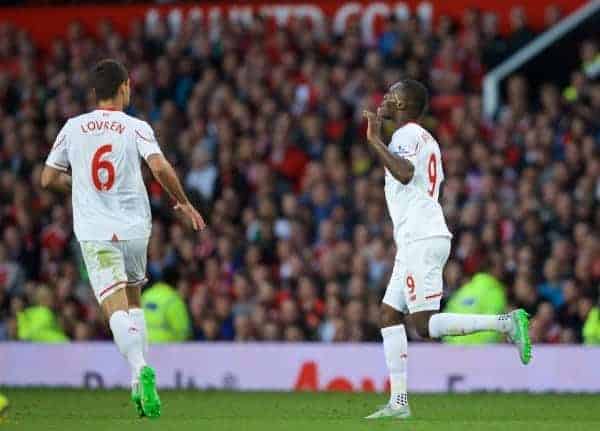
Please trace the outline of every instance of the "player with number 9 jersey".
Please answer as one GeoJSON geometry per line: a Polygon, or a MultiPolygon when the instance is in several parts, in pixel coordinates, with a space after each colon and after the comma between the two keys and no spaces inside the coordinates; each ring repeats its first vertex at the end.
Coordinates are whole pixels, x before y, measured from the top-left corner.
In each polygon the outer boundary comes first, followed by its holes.
{"type": "Polygon", "coordinates": [[[414,174],[409,184],[403,184],[392,175],[386,167],[385,180],[385,195],[389,211],[394,227],[394,237],[404,243],[432,237],[452,237],[447,227],[441,205],[438,203],[440,188],[444,178],[440,149],[437,142],[429,132],[416,123],[410,122],[395,130],[388,148],[391,153],[410,161],[414,167],[414,174]]]}
{"type": "Polygon", "coordinates": [[[407,339],[404,321],[406,315],[419,336],[437,338],[449,335],[463,335],[490,329],[505,334],[517,345],[522,363],[527,364],[531,358],[531,341],[528,335],[528,316],[524,310],[515,310],[509,314],[491,315],[439,313],[443,291],[443,272],[450,253],[452,236],[448,228],[438,199],[444,176],[439,145],[429,132],[417,123],[427,109],[428,94],[424,84],[409,78],[405,78],[390,87],[384,96],[376,114],[368,110],[363,113],[367,120],[367,142],[385,166],[385,195],[394,230],[394,238],[397,250],[391,276],[383,298],[379,317],[386,361],[390,375],[390,401],[366,418],[373,419],[389,417],[404,418],[410,417],[407,390],[407,339]],[[396,128],[389,144],[385,144],[382,129],[384,122],[396,128]]]}
{"type": "Polygon", "coordinates": [[[406,160],[414,166],[414,172],[410,181],[404,184],[393,176],[387,167],[385,177],[385,195],[389,212],[394,228],[394,238],[397,245],[397,252],[389,285],[382,301],[397,310],[411,313],[426,310],[438,310],[443,288],[442,272],[450,252],[450,240],[452,236],[446,224],[442,208],[438,201],[440,188],[444,178],[441,156],[439,145],[429,132],[415,122],[408,122],[395,131],[388,146],[390,153],[406,160]]]}
{"type": "Polygon", "coordinates": [[[72,196],[74,224],[74,231],[79,241],[126,240],[149,238],[151,229],[151,213],[147,192],[142,178],[141,159],[146,159],[153,154],[163,154],[148,123],[130,116],[123,112],[105,109],[97,109],[93,111],[68,120],[58,135],[46,163],[54,168],[66,171],[71,168],[73,189],[72,196]]]}

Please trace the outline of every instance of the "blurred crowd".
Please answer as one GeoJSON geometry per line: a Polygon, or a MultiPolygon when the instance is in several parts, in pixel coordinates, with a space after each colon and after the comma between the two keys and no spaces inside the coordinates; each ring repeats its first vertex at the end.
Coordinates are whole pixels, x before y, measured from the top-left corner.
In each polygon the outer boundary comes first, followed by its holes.
{"type": "MultiPolygon", "coordinates": [[[[395,249],[383,191],[383,169],[365,145],[362,110],[378,105],[387,87],[405,75],[423,81],[431,91],[430,111],[422,123],[437,137],[442,149],[446,179],[441,199],[454,240],[452,253],[445,270],[445,302],[480,272],[498,281],[504,309],[522,307],[532,314],[532,337],[536,342],[561,343],[594,342],[583,335],[598,316],[600,268],[600,84],[585,69],[599,58],[597,40],[584,41],[578,54],[582,62],[566,89],[549,82],[537,88],[518,75],[508,79],[504,104],[493,120],[483,117],[481,89],[483,73],[535,37],[521,9],[511,12],[511,34],[500,36],[495,14],[467,9],[459,23],[443,16],[430,32],[415,18],[387,21],[375,47],[363,45],[359,28],[351,26],[341,35],[310,30],[310,24],[296,19],[283,29],[257,16],[248,26],[223,24],[217,33],[186,23],[175,32],[160,20],[150,27],[133,20],[129,34],[118,34],[107,21],[100,22],[94,38],[73,22],[43,56],[23,29],[0,25],[0,339],[82,340],[107,339],[110,335],[93,297],[72,227],[70,199],[39,188],[40,172],[49,149],[65,119],[95,108],[87,87],[88,68],[100,58],[113,57],[128,65],[132,84],[132,105],[127,112],[151,122],[165,154],[174,164],[191,197],[204,214],[210,228],[196,235],[173,212],[168,197],[145,170],[154,219],[148,259],[149,295],[158,288],[180,300],[178,340],[377,341],[378,307],[391,270],[395,249]]],[[[555,22],[560,12],[550,9],[548,23],[555,22]]]]}

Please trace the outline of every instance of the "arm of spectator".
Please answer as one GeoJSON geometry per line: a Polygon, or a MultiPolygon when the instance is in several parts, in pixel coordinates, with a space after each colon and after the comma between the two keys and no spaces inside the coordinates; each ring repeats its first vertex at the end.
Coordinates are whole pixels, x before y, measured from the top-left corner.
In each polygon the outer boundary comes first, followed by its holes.
{"type": "Polygon", "coordinates": [[[162,154],[156,153],[148,156],[147,163],[155,178],[176,202],[174,209],[183,213],[191,222],[194,230],[200,230],[204,229],[206,225],[204,220],[198,211],[193,206],[188,199],[178,178],[172,166],[162,154]]]}
{"type": "Polygon", "coordinates": [[[41,186],[44,188],[49,188],[57,191],[66,192],[71,192],[72,181],[71,176],[67,173],[61,170],[51,166],[47,165],[43,169],[41,176],[41,186]]]}
{"type": "Polygon", "coordinates": [[[403,184],[408,184],[411,180],[414,174],[414,165],[407,159],[398,156],[390,152],[381,139],[381,133],[382,119],[374,113],[365,110],[364,115],[367,119],[368,123],[367,132],[367,141],[384,165],[394,177],[403,184]]]}

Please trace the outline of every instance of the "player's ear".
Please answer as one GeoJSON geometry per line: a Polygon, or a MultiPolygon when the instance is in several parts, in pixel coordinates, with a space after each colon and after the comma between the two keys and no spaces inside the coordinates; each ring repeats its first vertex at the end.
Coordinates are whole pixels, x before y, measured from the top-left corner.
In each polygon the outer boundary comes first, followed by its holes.
{"type": "Polygon", "coordinates": [[[129,86],[129,79],[125,81],[119,86],[119,92],[124,96],[128,94],[129,86]]]}
{"type": "Polygon", "coordinates": [[[119,93],[122,97],[123,100],[125,104],[129,104],[128,103],[130,92],[129,83],[129,79],[125,81],[119,86],[119,93]]]}

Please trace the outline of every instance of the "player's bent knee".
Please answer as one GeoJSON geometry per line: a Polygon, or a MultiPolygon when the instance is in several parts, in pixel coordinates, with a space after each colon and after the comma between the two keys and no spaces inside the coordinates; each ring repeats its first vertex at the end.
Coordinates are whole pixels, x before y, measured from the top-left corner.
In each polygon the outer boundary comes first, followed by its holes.
{"type": "Polygon", "coordinates": [[[404,321],[402,313],[383,303],[380,309],[380,318],[379,320],[380,328],[383,328],[403,324],[404,321]]]}
{"type": "Polygon", "coordinates": [[[419,336],[423,338],[429,338],[429,321],[432,315],[437,313],[437,311],[420,311],[422,312],[417,312],[410,315],[410,321],[419,336]]]}
{"type": "Polygon", "coordinates": [[[415,327],[416,330],[419,336],[423,338],[427,338],[429,337],[429,333],[428,322],[419,322],[415,327]]]}
{"type": "Polygon", "coordinates": [[[128,285],[125,289],[127,297],[128,305],[129,308],[141,308],[141,287],[128,285]]]}
{"type": "Polygon", "coordinates": [[[124,288],[117,290],[102,300],[101,307],[103,312],[106,319],[109,320],[112,314],[117,311],[128,311],[128,301],[126,291],[124,288]]]}

